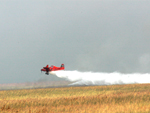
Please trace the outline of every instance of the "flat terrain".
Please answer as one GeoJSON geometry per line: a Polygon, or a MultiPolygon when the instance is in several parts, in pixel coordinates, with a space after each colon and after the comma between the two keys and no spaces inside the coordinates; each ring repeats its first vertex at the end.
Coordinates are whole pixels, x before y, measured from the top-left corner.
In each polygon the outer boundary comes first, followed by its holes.
{"type": "Polygon", "coordinates": [[[7,90],[22,89],[33,89],[38,88],[53,87],[64,87],[68,85],[69,84],[71,84],[71,82],[67,81],[62,80],[64,81],[48,81],[36,82],[32,82],[20,83],[16,83],[4,84],[0,84],[0,90],[7,90]]]}
{"type": "Polygon", "coordinates": [[[56,88],[34,89],[12,90],[10,90],[0,91],[0,113],[6,113],[8,112],[13,113],[62,113],[64,112],[73,113],[121,113],[119,112],[131,113],[135,112],[136,113],[146,112],[149,113],[150,111],[150,84],[134,84],[130,85],[122,85],[100,86],[96,86],[74,87],[56,88]]]}

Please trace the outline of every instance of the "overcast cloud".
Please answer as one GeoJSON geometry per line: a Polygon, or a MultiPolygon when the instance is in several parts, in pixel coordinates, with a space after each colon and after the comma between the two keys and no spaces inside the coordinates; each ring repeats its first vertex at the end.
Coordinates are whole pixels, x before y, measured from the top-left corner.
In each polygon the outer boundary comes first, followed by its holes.
{"type": "Polygon", "coordinates": [[[0,3],[0,70],[0,84],[5,83],[16,83],[37,81],[47,75],[41,74],[40,69],[47,64],[52,65],[60,66],[61,63],[65,63],[66,70],[90,71],[97,72],[112,72],[117,71],[123,73],[150,73],[150,1],[148,0],[110,0],[101,0],[97,1],[91,0],[29,0],[1,0],[0,3]]]}

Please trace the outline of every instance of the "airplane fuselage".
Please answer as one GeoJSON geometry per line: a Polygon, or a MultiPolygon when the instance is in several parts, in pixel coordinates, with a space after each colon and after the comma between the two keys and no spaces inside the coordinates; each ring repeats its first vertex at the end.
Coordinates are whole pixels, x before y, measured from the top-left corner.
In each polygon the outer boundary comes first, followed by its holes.
{"type": "Polygon", "coordinates": [[[49,75],[49,72],[52,71],[64,70],[65,68],[64,69],[64,64],[61,64],[61,67],[57,67],[52,65],[50,68],[48,64],[46,67],[42,67],[44,68],[40,70],[46,72],[45,74],[49,75]]]}

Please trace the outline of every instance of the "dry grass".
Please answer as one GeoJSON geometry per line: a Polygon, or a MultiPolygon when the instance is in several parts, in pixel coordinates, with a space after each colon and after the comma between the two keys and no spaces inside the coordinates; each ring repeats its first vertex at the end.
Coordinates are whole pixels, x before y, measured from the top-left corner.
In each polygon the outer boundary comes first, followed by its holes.
{"type": "Polygon", "coordinates": [[[150,111],[150,84],[135,84],[133,85],[120,85],[104,86],[100,86],[78,87],[56,88],[40,89],[18,90],[16,90],[0,91],[0,112],[3,113],[8,113],[6,112],[15,113],[60,113],[64,112],[73,113],[111,113],[113,112],[118,113],[122,112],[127,113],[131,113],[135,112],[138,113],[145,112],[149,113],[150,111]]]}

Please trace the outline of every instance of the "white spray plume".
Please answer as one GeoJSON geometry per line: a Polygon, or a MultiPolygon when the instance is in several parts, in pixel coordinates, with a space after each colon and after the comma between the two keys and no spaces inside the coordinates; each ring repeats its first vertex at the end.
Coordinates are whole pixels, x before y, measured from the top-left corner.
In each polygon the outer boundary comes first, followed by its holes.
{"type": "Polygon", "coordinates": [[[87,72],[71,71],[54,71],[50,72],[52,74],[56,75],[56,76],[61,78],[65,78],[70,81],[71,81],[75,82],[69,85],[105,85],[122,84],[126,84],[143,83],[150,83],[150,74],[148,73],[142,74],[138,73],[128,74],[124,74],[116,72],[110,73],[92,72],[87,72]]]}

